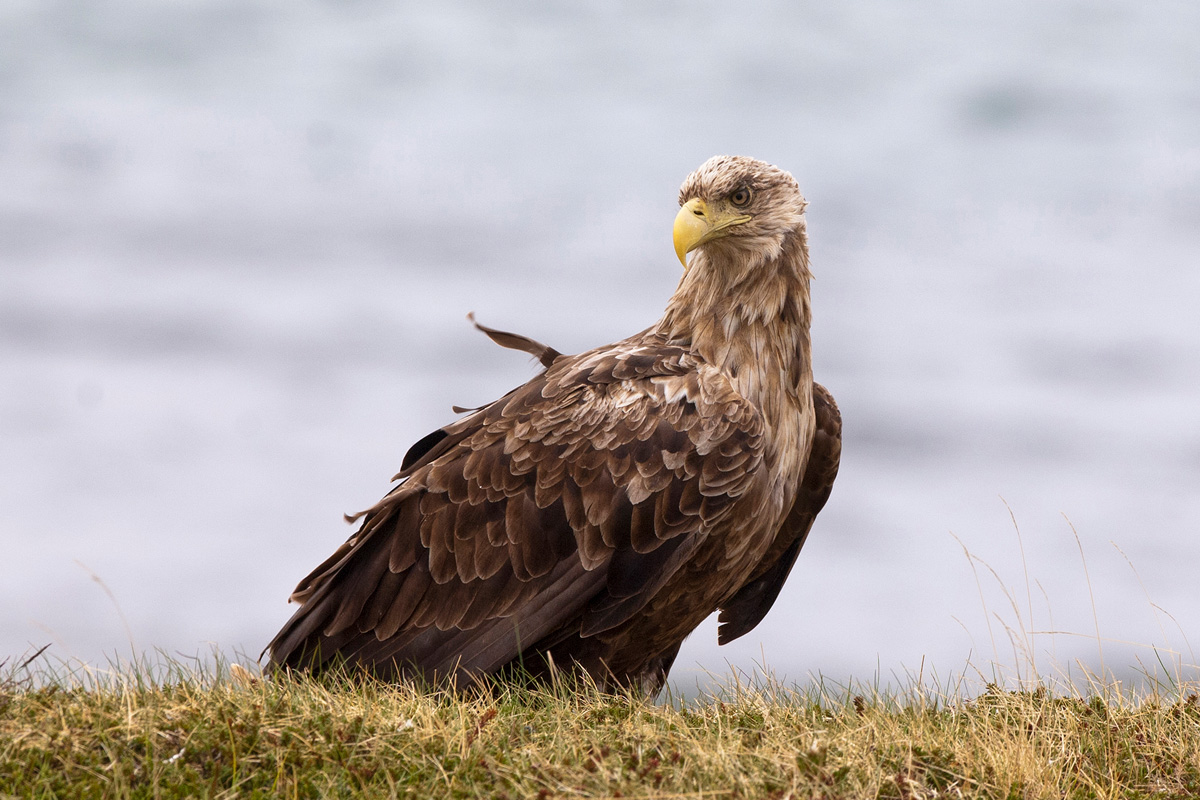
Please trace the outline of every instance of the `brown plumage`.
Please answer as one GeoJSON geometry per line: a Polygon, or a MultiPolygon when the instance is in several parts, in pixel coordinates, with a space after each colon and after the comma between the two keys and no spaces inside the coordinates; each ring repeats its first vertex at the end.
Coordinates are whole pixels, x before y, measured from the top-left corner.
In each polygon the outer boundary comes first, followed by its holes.
{"type": "Polygon", "coordinates": [[[709,614],[720,609],[719,641],[723,644],[751,631],[771,607],[837,475],[841,421],[831,395],[811,379],[809,274],[803,199],[791,174],[750,158],[719,156],[705,163],[683,183],[675,229],[677,254],[696,251],[661,320],[643,333],[570,357],[522,336],[481,327],[495,342],[534,354],[547,369],[526,384],[417,442],[406,455],[394,489],[363,516],[360,530],[299,584],[292,597],[301,607],[268,646],[273,666],[318,670],[336,662],[362,666],[387,679],[415,677],[469,681],[517,664],[537,676],[556,666],[586,670],[602,685],[627,685],[653,694],[662,686],[683,639],[709,614]]]}

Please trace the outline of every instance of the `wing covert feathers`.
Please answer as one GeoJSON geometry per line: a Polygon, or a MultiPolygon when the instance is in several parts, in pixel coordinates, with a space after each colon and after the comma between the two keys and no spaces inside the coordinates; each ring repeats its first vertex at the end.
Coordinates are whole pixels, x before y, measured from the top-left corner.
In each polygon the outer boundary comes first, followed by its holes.
{"type": "Polygon", "coordinates": [[[362,528],[299,585],[292,597],[304,604],[269,646],[274,664],[317,669],[335,657],[375,665],[391,660],[399,673],[475,674],[495,670],[561,627],[588,638],[627,622],[672,576],[750,487],[762,456],[763,419],[719,374],[680,349],[653,342],[557,358],[549,370],[492,404],[420,441],[406,456],[398,487],[363,515],[362,528]]]}

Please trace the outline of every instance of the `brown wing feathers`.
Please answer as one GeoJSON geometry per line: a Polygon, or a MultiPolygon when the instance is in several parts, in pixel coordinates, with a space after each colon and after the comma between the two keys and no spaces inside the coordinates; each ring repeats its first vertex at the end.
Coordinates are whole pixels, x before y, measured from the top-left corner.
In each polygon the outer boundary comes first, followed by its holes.
{"type": "Polygon", "coordinates": [[[597,359],[576,356],[489,406],[452,425],[424,451],[411,457],[397,488],[367,513],[361,530],[296,590],[304,605],[270,645],[274,664],[318,668],[336,653],[347,660],[373,664],[395,658],[401,672],[430,667],[487,671],[564,626],[586,637],[627,621],[671,576],[733,499],[747,488],[745,467],[761,454],[757,413],[716,390],[721,403],[697,404],[710,389],[690,373],[680,386],[653,383],[651,379],[680,381],[685,355],[669,350],[597,359]],[[519,614],[521,631],[509,619],[519,614]]]}

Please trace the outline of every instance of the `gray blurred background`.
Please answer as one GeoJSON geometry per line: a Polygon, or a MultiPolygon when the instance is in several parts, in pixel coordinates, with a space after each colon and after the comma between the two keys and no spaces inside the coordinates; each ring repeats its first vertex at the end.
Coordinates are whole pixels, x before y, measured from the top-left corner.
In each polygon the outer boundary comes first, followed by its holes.
{"type": "Polygon", "coordinates": [[[535,366],[470,329],[465,314],[575,352],[630,334],[657,319],[681,272],[669,242],[678,185],[713,153],[751,154],[793,171],[810,203],[816,374],[840,401],[846,428],[842,475],[785,590],[766,621],[737,644],[718,649],[711,619],[686,643],[672,678],[680,686],[764,663],[789,682],[817,675],[904,684],[906,674],[1025,668],[1021,631],[1064,631],[1031,636],[1038,671],[1115,670],[1194,662],[1186,636],[1200,643],[1200,92],[1200,6],[1193,2],[515,3],[6,0],[0,14],[0,661],[50,642],[49,654],[97,663],[134,650],[255,656],[291,612],[284,602],[294,583],[350,533],[340,516],[376,502],[412,441],[453,418],[450,405],[482,405],[535,373],[535,366]]]}

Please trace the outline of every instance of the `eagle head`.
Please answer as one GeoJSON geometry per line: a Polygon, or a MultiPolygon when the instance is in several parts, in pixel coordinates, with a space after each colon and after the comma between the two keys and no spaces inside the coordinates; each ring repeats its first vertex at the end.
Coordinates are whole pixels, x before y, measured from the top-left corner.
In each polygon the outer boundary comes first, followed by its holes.
{"type": "Polygon", "coordinates": [[[767,163],[743,156],[714,156],[687,177],[681,187],[679,198],[681,208],[674,222],[674,246],[681,263],[687,268],[686,254],[704,245],[714,256],[724,254],[755,263],[763,263],[779,256],[787,234],[803,229],[806,203],[792,174],[767,163]]]}

